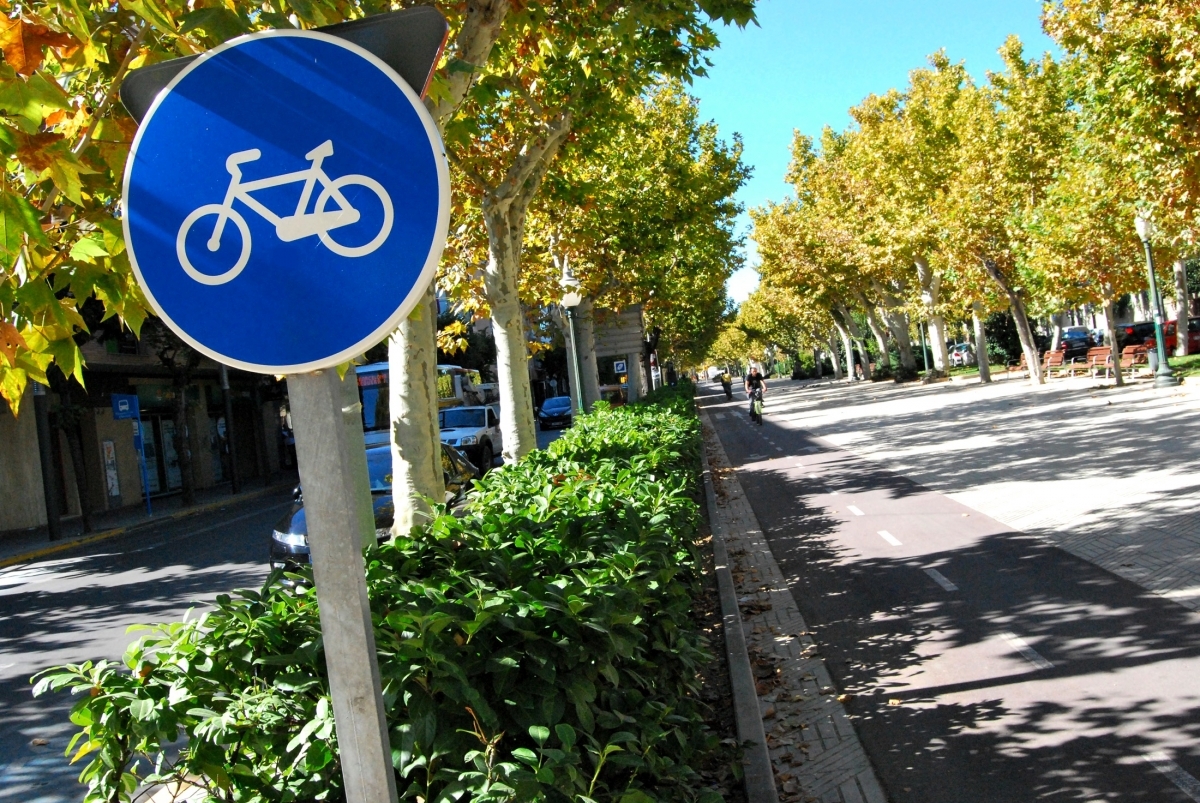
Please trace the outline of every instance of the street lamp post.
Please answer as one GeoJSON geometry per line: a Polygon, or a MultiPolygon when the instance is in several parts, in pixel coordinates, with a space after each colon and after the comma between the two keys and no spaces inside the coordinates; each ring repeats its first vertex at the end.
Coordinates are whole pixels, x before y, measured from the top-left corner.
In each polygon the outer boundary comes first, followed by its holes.
{"type": "Polygon", "coordinates": [[[577,338],[574,310],[582,301],[582,296],[578,291],[580,285],[568,266],[564,266],[563,275],[560,284],[564,291],[561,303],[568,319],[572,358],[575,368],[576,380],[574,384],[574,394],[577,414],[581,415],[585,413],[583,390],[583,375],[577,338]]]}
{"type": "Polygon", "coordinates": [[[1161,299],[1158,292],[1152,251],[1149,239],[1151,231],[1151,225],[1148,218],[1139,213],[1135,218],[1135,228],[1144,248],[1147,265],[1149,288],[1153,309],[1158,367],[1155,372],[1154,387],[1171,387],[1179,385],[1179,380],[1174,375],[1167,361],[1163,328],[1163,312],[1161,299]]]}

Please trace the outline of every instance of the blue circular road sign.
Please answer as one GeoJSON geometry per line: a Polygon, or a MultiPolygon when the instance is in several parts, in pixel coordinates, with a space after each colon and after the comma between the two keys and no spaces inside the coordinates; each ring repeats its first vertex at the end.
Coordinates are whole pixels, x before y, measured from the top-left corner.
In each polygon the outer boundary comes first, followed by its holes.
{"type": "Polygon", "coordinates": [[[233,40],[202,55],[174,78],[147,113],[132,145],[124,179],[124,228],[132,267],[152,306],[170,327],[197,349],[224,363],[263,373],[296,373],[332,366],[355,357],[380,340],[410,312],[432,280],[445,242],[449,213],[449,175],[441,140],[419,97],[391,68],[357,45],[328,35],[305,31],[269,31],[233,40]]]}

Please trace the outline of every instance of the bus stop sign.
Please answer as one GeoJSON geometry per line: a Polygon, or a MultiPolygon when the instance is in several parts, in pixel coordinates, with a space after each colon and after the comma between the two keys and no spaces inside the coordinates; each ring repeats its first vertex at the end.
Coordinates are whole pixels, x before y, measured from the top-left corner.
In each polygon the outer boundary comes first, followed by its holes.
{"type": "Polygon", "coordinates": [[[381,59],[348,40],[315,31],[274,30],[235,39],[189,62],[158,96],[144,118],[129,154],[124,187],[124,226],[132,267],[153,308],[190,345],[222,363],[261,373],[294,374],[345,363],[381,340],[410,312],[432,280],[445,240],[449,214],[449,174],[439,133],[415,91],[381,59]]]}

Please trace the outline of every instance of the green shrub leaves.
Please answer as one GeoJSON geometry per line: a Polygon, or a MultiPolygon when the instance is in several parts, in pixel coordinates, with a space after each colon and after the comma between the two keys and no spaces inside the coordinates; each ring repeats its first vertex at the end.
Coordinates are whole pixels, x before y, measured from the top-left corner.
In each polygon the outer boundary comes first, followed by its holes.
{"type": "MultiPolygon", "coordinates": [[[[700,432],[687,387],[626,408],[598,408],[547,449],[490,474],[478,483],[468,516],[440,515],[411,535],[367,551],[366,570],[400,798],[427,801],[599,801],[720,800],[691,769],[715,741],[704,729],[697,694],[699,667],[712,659],[690,616],[698,563],[694,549],[700,432]]],[[[127,800],[138,785],[186,779],[204,785],[215,800],[247,802],[341,800],[341,778],[314,591],[283,588],[274,574],[263,589],[218,598],[215,609],[196,621],[160,626],[127,650],[123,668],[104,662],[56,668],[40,675],[35,693],[68,687],[80,697],[71,718],[81,729],[72,745],[78,760],[91,758],[80,779],[91,786],[87,801],[127,800]]]]}

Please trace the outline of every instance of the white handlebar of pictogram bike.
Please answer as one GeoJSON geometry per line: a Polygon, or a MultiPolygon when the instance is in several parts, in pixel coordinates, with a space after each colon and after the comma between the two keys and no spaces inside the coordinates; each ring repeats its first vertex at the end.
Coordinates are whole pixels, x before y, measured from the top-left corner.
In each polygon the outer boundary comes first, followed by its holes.
{"type": "Polygon", "coordinates": [[[273,225],[280,240],[288,242],[315,235],[333,252],[345,257],[356,258],[373,253],[386,239],[394,222],[391,198],[378,181],[360,174],[350,174],[331,180],[321,167],[323,159],[333,154],[333,142],[329,139],[305,155],[312,163],[307,169],[242,183],[240,165],[260,159],[262,153],[257,149],[235,152],[226,159],[226,168],[232,176],[223,202],[203,205],[190,213],[181,224],[176,241],[177,256],[185,272],[196,281],[208,285],[219,285],[231,281],[244,269],[251,255],[251,234],[244,217],[233,206],[235,199],[240,201],[273,225]],[[227,222],[232,222],[242,240],[239,258],[231,269],[216,275],[202,273],[193,266],[186,252],[187,235],[195,224],[208,216],[216,217],[207,245],[209,252],[218,251],[227,222]],[[361,213],[351,205],[342,193],[342,188],[357,184],[373,192],[382,204],[383,217],[379,232],[366,244],[358,246],[342,246],[331,237],[330,231],[358,222],[361,213]],[[281,218],[249,194],[255,191],[302,182],[303,189],[294,214],[281,218]],[[319,182],[322,188],[311,213],[307,210],[315,185],[319,182]],[[336,209],[325,211],[332,200],[336,209]]]}

